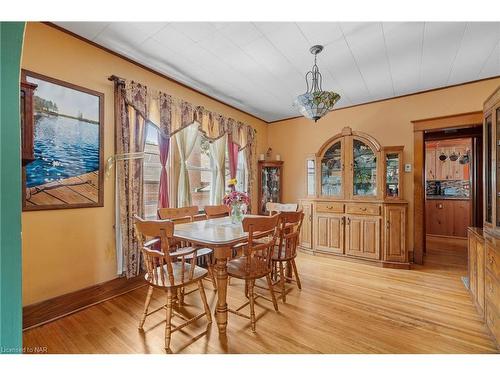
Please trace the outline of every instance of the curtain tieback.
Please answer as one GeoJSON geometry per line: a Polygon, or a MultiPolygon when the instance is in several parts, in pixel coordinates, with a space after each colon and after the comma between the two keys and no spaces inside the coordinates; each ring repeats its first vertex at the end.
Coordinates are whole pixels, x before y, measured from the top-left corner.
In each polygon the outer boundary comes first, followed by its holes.
{"type": "Polygon", "coordinates": [[[110,176],[110,172],[113,166],[117,161],[121,161],[139,159],[143,159],[146,153],[142,152],[133,152],[131,153],[116,154],[107,158],[105,169],[106,175],[108,177],[110,176]]]}

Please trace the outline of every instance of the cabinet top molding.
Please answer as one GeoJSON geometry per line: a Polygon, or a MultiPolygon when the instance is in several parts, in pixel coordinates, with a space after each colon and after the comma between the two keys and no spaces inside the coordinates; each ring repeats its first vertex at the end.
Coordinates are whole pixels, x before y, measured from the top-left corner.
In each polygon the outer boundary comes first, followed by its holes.
{"type": "Polygon", "coordinates": [[[320,148],[316,155],[318,157],[322,157],[328,148],[339,139],[344,137],[351,136],[357,137],[366,141],[370,144],[375,151],[381,151],[382,148],[379,142],[375,138],[370,135],[366,133],[357,131],[353,131],[351,127],[344,127],[341,132],[328,139],[320,148]]]}

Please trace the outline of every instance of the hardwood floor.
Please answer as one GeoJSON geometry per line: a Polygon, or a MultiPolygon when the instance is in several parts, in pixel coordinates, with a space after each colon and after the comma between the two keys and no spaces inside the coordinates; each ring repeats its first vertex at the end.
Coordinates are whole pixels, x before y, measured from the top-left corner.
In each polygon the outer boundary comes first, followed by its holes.
{"type": "MultiPolygon", "coordinates": [[[[258,318],[256,335],[251,332],[248,320],[233,315],[229,316],[227,340],[220,340],[215,323],[205,332],[206,326],[203,319],[175,334],[172,339],[173,353],[494,353],[498,351],[484,324],[478,316],[460,277],[466,275],[465,249],[459,246],[449,249],[437,248],[436,243],[430,243],[424,266],[415,266],[413,270],[387,269],[324,257],[300,254],[297,263],[301,277],[303,290],[299,291],[294,284],[285,305],[279,302],[280,313],[275,313],[271,303],[261,299],[257,300],[256,313],[258,318]]],[[[146,321],[144,334],[137,329],[146,294],[146,288],[141,288],[48,324],[24,332],[24,347],[46,347],[49,353],[163,353],[164,324],[162,311],[152,315],[146,321]]],[[[237,306],[244,300],[243,285],[233,278],[228,291],[229,307],[237,306]]],[[[192,294],[186,297],[187,311],[201,310],[200,306],[188,305],[200,299],[192,294]]],[[[164,303],[165,297],[160,291],[153,294],[152,309],[164,303]]],[[[211,307],[215,307],[216,295],[207,281],[206,290],[211,307]]]]}

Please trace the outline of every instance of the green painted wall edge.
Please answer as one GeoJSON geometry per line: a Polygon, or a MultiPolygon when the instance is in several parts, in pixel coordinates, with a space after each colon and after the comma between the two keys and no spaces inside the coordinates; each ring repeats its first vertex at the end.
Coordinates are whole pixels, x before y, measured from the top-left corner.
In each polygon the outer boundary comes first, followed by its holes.
{"type": "Polygon", "coordinates": [[[21,244],[21,183],[19,90],[20,74],[20,64],[25,26],[25,22],[0,22],[0,353],[7,354],[22,352],[22,267],[21,244]]]}

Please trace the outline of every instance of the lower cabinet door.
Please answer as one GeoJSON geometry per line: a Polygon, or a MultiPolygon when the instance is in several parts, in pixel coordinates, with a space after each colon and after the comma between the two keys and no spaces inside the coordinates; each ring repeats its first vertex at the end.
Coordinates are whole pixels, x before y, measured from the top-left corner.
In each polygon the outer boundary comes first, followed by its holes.
{"type": "Polygon", "coordinates": [[[348,216],[346,218],[345,241],[345,253],[349,255],[362,256],[363,250],[363,218],[348,216]]]}
{"type": "Polygon", "coordinates": [[[345,237],[345,254],[373,259],[380,259],[380,218],[376,217],[346,216],[345,237]]]}
{"type": "Polygon", "coordinates": [[[384,253],[384,260],[392,262],[407,262],[407,255],[405,243],[406,239],[405,227],[406,223],[406,206],[391,205],[385,207],[384,217],[385,219],[384,253]]]}
{"type": "Polygon", "coordinates": [[[367,258],[376,259],[380,259],[380,223],[381,219],[378,217],[370,217],[363,220],[363,241],[362,256],[367,258]]]}
{"type": "Polygon", "coordinates": [[[480,309],[484,312],[485,296],[485,252],[484,245],[481,241],[476,241],[476,292],[476,300],[478,305],[480,309]]]}
{"type": "Polygon", "coordinates": [[[339,215],[325,214],[323,215],[317,214],[315,223],[316,239],[316,243],[315,247],[317,250],[337,253],[342,254],[344,253],[344,219],[343,215],[339,215]]]}
{"type": "Polygon", "coordinates": [[[345,216],[331,216],[329,219],[330,236],[329,241],[329,246],[331,251],[335,253],[342,254],[344,253],[344,228],[345,216]]]}
{"type": "Polygon", "coordinates": [[[300,246],[308,249],[312,249],[312,207],[311,203],[307,202],[301,203],[301,207],[304,213],[304,217],[300,235],[300,246]]]}

